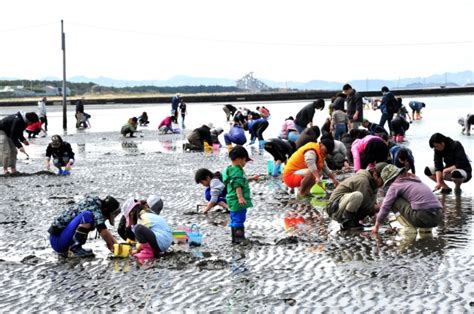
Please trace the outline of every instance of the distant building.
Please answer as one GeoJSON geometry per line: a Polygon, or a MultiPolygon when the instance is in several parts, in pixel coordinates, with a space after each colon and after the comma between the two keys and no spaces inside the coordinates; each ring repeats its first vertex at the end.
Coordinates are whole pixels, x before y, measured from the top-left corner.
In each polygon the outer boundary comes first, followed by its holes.
{"type": "Polygon", "coordinates": [[[35,96],[35,92],[24,88],[24,86],[6,86],[1,90],[0,91],[0,97],[20,97],[35,96]]]}
{"type": "Polygon", "coordinates": [[[252,92],[257,92],[270,89],[267,85],[257,79],[253,77],[253,72],[250,72],[240,79],[236,81],[236,85],[238,89],[246,90],[252,92]]]}
{"type": "MultiPolygon", "coordinates": [[[[62,87],[46,86],[44,88],[44,94],[37,93],[39,94],[36,95],[49,96],[62,96],[62,87]]],[[[68,97],[71,93],[70,89],[67,86],[66,88],[66,94],[68,97]]]]}

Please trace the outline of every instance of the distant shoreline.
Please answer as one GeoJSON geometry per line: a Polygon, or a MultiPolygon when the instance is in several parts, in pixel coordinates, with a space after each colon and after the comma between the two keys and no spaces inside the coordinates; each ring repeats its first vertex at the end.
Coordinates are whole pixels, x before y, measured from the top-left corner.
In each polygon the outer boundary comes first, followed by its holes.
{"type": "MultiPolygon", "coordinates": [[[[282,101],[305,100],[312,100],[320,98],[329,99],[341,91],[318,90],[310,91],[284,92],[238,93],[198,94],[181,94],[187,103],[215,102],[230,103],[260,101],[282,101]]],[[[139,94],[113,95],[86,95],[84,98],[86,104],[138,104],[169,103],[173,95],[154,94],[139,94]]],[[[456,87],[412,89],[397,89],[392,90],[396,96],[441,96],[464,95],[474,94],[474,86],[466,86],[462,87],[456,87]]],[[[35,106],[41,97],[30,98],[12,98],[4,100],[0,99],[0,107],[25,106],[35,106]]],[[[381,91],[361,91],[360,94],[364,97],[381,97],[381,91]]],[[[62,97],[48,97],[48,105],[60,105],[62,102],[62,97]]],[[[83,98],[75,96],[76,97],[68,97],[68,105],[72,101],[83,98]]]]}

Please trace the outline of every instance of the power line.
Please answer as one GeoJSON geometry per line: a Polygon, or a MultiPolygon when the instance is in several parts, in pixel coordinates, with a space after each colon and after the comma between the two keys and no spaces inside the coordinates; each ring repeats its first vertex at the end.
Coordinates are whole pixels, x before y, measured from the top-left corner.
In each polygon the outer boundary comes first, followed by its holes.
{"type": "Polygon", "coordinates": [[[435,42],[424,42],[402,43],[327,43],[277,42],[251,41],[244,40],[224,39],[204,37],[197,37],[178,34],[169,34],[143,31],[121,29],[87,24],[72,22],[67,24],[83,27],[112,32],[123,33],[130,33],[148,36],[185,39],[185,40],[202,41],[233,44],[253,45],[276,46],[326,47],[402,47],[425,46],[459,45],[472,44],[473,40],[457,41],[435,42]]]}

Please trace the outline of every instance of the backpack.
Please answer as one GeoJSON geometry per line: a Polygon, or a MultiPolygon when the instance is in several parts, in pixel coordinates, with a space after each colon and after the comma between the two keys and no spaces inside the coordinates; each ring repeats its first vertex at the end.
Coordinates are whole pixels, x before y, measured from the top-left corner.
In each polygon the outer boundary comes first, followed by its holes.
{"type": "Polygon", "coordinates": [[[389,114],[391,115],[396,113],[399,112],[399,111],[401,107],[401,104],[393,95],[388,102],[387,105],[387,109],[389,114]]]}

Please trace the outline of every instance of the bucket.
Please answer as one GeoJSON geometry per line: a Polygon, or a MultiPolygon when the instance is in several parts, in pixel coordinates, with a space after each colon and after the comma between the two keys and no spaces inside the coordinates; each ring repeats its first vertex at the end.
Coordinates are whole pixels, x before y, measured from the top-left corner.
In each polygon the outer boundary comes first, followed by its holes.
{"type": "Polygon", "coordinates": [[[203,236],[199,231],[199,227],[195,224],[194,223],[191,227],[191,229],[188,233],[188,238],[189,236],[188,242],[190,246],[201,246],[202,242],[202,238],[203,236]]]}
{"type": "Polygon", "coordinates": [[[213,150],[219,150],[220,146],[220,144],[218,143],[214,143],[212,146],[213,150]]]}
{"type": "Polygon", "coordinates": [[[122,258],[128,257],[130,253],[131,245],[128,243],[117,243],[113,244],[113,251],[114,257],[124,257],[122,258]]]}
{"type": "MultiPolygon", "coordinates": [[[[273,173],[274,161],[272,160],[268,160],[267,163],[267,169],[268,175],[272,175],[273,173]]],[[[279,170],[279,174],[281,174],[283,168],[283,164],[282,163],[279,170]]]]}
{"type": "Polygon", "coordinates": [[[322,179],[321,184],[314,184],[310,191],[311,194],[320,196],[324,196],[326,193],[326,181],[322,179]]]}

